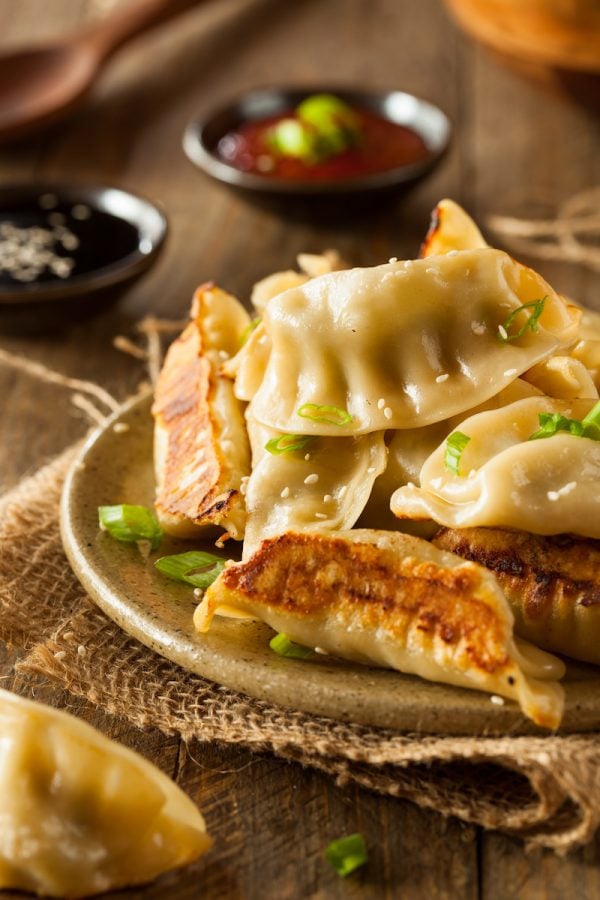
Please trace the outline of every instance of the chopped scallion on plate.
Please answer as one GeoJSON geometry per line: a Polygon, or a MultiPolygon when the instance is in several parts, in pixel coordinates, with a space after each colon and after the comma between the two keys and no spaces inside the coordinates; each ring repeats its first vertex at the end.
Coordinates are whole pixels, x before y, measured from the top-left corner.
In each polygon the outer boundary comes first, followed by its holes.
{"type": "Polygon", "coordinates": [[[363,865],[368,861],[368,854],[366,844],[363,836],[359,832],[333,841],[325,848],[325,857],[340,877],[345,877],[363,865]]]}
{"type": "Polygon", "coordinates": [[[162,557],[155,561],[154,565],[160,573],[174,580],[185,583],[204,590],[208,588],[218,576],[225,566],[225,560],[213,554],[200,551],[188,551],[183,553],[162,557]]]}
{"type": "Polygon", "coordinates": [[[292,641],[283,633],[279,633],[269,641],[269,647],[277,654],[284,657],[303,659],[307,658],[313,654],[313,649],[296,643],[292,641]]]}
{"type": "Polygon", "coordinates": [[[152,512],[146,507],[140,505],[124,504],[103,506],[98,507],[98,511],[100,528],[105,531],[114,539],[124,542],[133,542],[148,541],[153,550],[158,547],[162,538],[162,529],[152,512]]]}

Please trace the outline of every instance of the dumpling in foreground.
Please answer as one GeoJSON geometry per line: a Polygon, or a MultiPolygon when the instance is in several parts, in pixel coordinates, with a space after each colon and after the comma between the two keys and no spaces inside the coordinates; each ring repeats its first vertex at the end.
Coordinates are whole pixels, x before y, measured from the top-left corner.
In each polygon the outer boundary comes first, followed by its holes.
{"type": "Polygon", "coordinates": [[[107,738],[82,721],[66,713],[0,690],[0,889],[20,889],[55,897],[84,897],[120,887],[147,882],[169,870],[191,862],[210,848],[212,841],[207,834],[203,818],[193,802],[168,777],[141,756],[107,738]]]}
{"type": "Polygon", "coordinates": [[[265,541],[248,561],[228,566],[210,587],[194,615],[194,624],[201,633],[209,630],[212,619],[222,605],[235,608],[257,618],[305,646],[318,647],[335,656],[362,663],[392,668],[434,681],[492,692],[518,701],[524,713],[540,725],[555,729],[560,723],[564,701],[562,688],[555,682],[565,672],[562,662],[530,645],[517,646],[513,637],[513,615],[494,577],[482,567],[441,550],[420,539],[398,533],[357,529],[338,533],[288,533],[265,541]]]}

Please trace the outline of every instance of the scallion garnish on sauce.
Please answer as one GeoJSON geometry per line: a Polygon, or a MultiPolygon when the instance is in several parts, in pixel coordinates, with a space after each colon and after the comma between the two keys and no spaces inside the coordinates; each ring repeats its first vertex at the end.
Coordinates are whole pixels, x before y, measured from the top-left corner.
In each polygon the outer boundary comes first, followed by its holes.
{"type": "Polygon", "coordinates": [[[218,576],[225,566],[225,560],[213,554],[200,551],[188,551],[183,553],[162,557],[155,561],[154,565],[160,573],[174,580],[185,583],[204,590],[208,588],[218,576]]]}
{"type": "Polygon", "coordinates": [[[329,424],[340,426],[344,426],[350,423],[353,417],[348,411],[340,407],[333,405],[324,405],[312,403],[305,403],[297,411],[298,415],[318,423],[329,424]]]}
{"type": "Polygon", "coordinates": [[[535,333],[538,329],[538,321],[543,312],[547,295],[542,298],[522,305],[511,313],[503,324],[498,327],[498,337],[501,342],[506,343],[516,340],[522,337],[528,329],[535,333]],[[511,334],[510,331],[517,316],[522,312],[529,309],[533,311],[521,326],[515,333],[511,334]]]}
{"type": "Polygon", "coordinates": [[[291,641],[284,633],[279,633],[269,641],[269,647],[277,654],[284,657],[303,659],[307,658],[313,654],[313,649],[304,646],[291,641]]]}
{"type": "Polygon", "coordinates": [[[114,539],[124,542],[132,542],[148,541],[153,550],[157,548],[162,538],[162,529],[152,512],[147,508],[141,505],[119,504],[120,505],[102,506],[98,507],[98,511],[100,528],[105,531],[114,539]]]}
{"type": "Polygon", "coordinates": [[[540,413],[538,417],[540,428],[530,436],[528,440],[544,439],[552,436],[560,432],[568,433],[574,436],[585,437],[595,440],[600,441],[600,401],[598,401],[586,416],[581,420],[566,417],[559,413],[540,413]]]}
{"type": "Polygon", "coordinates": [[[447,438],[444,456],[444,463],[446,467],[456,475],[460,475],[460,465],[462,453],[467,445],[470,441],[470,437],[459,431],[456,431],[447,438]]]}
{"type": "Polygon", "coordinates": [[[363,865],[368,861],[368,854],[366,844],[363,836],[359,832],[333,841],[325,848],[325,856],[328,861],[340,877],[345,877],[363,865]]]}
{"type": "Polygon", "coordinates": [[[307,445],[315,439],[314,436],[299,435],[291,434],[283,434],[276,438],[270,439],[265,445],[265,449],[270,453],[276,455],[293,452],[304,449],[307,445]]]}

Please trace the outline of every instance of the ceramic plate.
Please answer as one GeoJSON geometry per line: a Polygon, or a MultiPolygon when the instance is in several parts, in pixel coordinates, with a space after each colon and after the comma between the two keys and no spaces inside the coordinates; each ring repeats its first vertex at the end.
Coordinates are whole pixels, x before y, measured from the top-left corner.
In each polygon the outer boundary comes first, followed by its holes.
{"type": "MultiPolygon", "coordinates": [[[[509,700],[502,706],[493,705],[485,693],[440,685],[386,670],[361,666],[323,656],[308,660],[281,659],[267,645],[273,633],[267,626],[253,622],[216,618],[208,636],[196,634],[191,621],[195,603],[191,588],[167,580],[153,568],[152,558],[203,545],[164,538],[159,552],[146,561],[135,545],[119,543],[97,528],[97,506],[127,502],[152,506],[154,491],[150,397],[133,402],[90,438],[66,480],[61,511],[62,534],[66,552],[82,585],[105,613],[127,632],[168,659],[201,676],[266,701],[340,720],[413,732],[466,734],[539,732],[509,700]],[[127,430],[113,428],[117,421],[128,425],[127,430]]],[[[569,670],[563,731],[592,730],[600,725],[600,682],[594,668],[577,664],[569,670]]],[[[213,544],[202,547],[215,553],[213,544]]]]}

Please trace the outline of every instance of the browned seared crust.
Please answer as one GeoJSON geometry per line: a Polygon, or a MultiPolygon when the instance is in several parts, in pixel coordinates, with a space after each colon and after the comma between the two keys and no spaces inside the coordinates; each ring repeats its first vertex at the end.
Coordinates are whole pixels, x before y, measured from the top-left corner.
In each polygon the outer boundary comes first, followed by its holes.
{"type": "Polygon", "coordinates": [[[581,659],[600,664],[600,541],[568,535],[540,536],[528,533],[481,527],[460,529],[441,529],[432,541],[436,546],[483,565],[493,572],[510,602],[516,615],[516,633],[542,646],[581,659]]]}
{"type": "Polygon", "coordinates": [[[438,204],[432,212],[430,222],[429,228],[420,248],[420,258],[425,258],[430,254],[433,243],[436,239],[442,224],[443,209],[438,204]]]}
{"type": "Polygon", "coordinates": [[[157,386],[153,411],[158,425],[168,433],[168,446],[163,477],[156,500],[157,512],[204,523],[220,521],[238,493],[236,490],[223,490],[219,483],[226,464],[219,452],[209,405],[210,379],[210,362],[202,356],[200,332],[193,320],[169,349],[157,386]]]}
{"type": "Polygon", "coordinates": [[[397,554],[368,543],[349,542],[335,537],[311,534],[288,533],[265,541],[245,564],[227,567],[219,578],[219,597],[234,606],[243,600],[293,615],[297,619],[326,619],[329,611],[342,621],[354,621],[359,616],[361,629],[374,633],[381,625],[403,644],[409,626],[422,632],[425,641],[440,639],[447,645],[462,646],[472,667],[487,673],[494,673],[507,665],[506,626],[490,606],[474,596],[481,583],[481,577],[476,568],[448,569],[410,557],[400,559],[397,554]]]}

